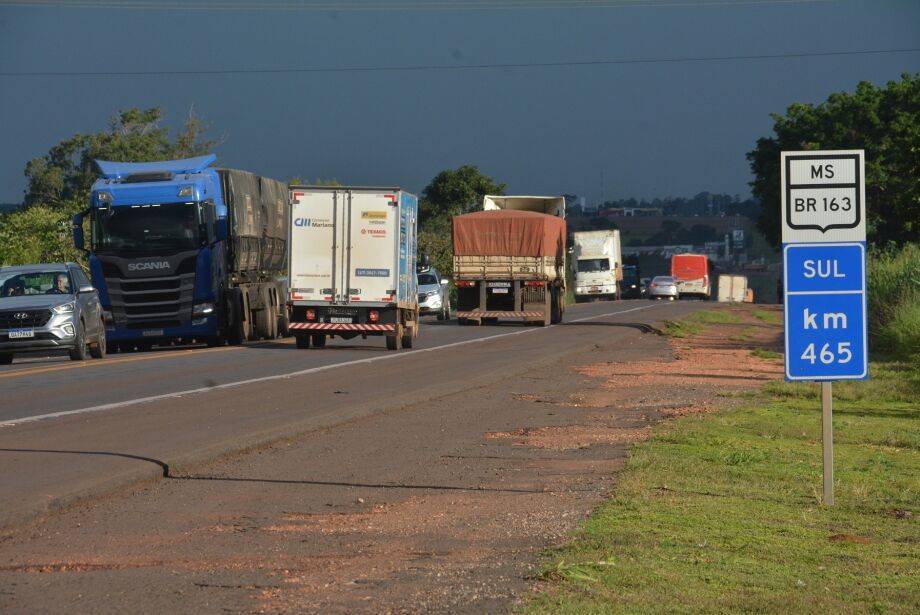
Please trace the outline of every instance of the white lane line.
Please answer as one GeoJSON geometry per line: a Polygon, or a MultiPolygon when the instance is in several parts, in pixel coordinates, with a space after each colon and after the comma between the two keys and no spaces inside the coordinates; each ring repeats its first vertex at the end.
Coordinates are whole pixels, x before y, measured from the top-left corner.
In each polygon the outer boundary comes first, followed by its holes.
{"type": "MultiPolygon", "coordinates": [[[[412,356],[418,353],[430,352],[472,344],[480,343],[501,338],[545,331],[559,325],[553,325],[549,327],[528,328],[517,331],[457,342],[405,352],[343,362],[286,373],[267,376],[175,392],[110,403],[79,409],[18,418],[0,422],[0,428],[68,416],[92,413],[141,404],[252,384],[313,374],[336,368],[358,365],[412,356]]],[[[655,304],[568,321],[569,324],[624,314],[655,307],[655,304]]]]}

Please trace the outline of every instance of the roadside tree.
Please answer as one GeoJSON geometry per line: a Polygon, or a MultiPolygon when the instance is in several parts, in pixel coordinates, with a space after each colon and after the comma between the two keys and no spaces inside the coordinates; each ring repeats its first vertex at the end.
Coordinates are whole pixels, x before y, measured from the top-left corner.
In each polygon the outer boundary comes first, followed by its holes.
{"type": "Polygon", "coordinates": [[[753,195],[762,201],[758,224],[771,242],[780,244],[780,152],[785,151],[853,149],[864,149],[866,153],[867,236],[870,242],[880,246],[890,242],[899,244],[916,239],[920,231],[920,100],[920,73],[915,75],[903,74],[900,81],[890,81],[883,89],[869,82],[860,82],[853,93],[842,92],[833,94],[820,105],[797,103],[790,106],[785,115],[773,114],[775,136],[758,139],[756,148],[746,155],[755,178],[751,183],[753,195]]]}

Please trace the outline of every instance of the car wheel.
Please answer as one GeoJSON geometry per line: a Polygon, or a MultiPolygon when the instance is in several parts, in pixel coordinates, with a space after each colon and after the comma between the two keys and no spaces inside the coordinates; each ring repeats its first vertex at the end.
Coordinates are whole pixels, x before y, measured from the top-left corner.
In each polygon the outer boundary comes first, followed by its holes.
{"type": "Polygon", "coordinates": [[[73,349],[69,351],[69,355],[72,360],[79,361],[83,361],[87,359],[89,355],[85,334],[85,328],[82,320],[77,327],[75,345],[73,349]]]}
{"type": "Polygon", "coordinates": [[[0,365],[10,365],[13,361],[13,355],[10,353],[0,353],[0,365]]]}
{"type": "Polygon", "coordinates": [[[99,335],[95,346],[90,349],[91,356],[95,359],[101,359],[106,356],[107,348],[106,338],[104,329],[104,325],[100,322],[101,331],[99,335]]]}

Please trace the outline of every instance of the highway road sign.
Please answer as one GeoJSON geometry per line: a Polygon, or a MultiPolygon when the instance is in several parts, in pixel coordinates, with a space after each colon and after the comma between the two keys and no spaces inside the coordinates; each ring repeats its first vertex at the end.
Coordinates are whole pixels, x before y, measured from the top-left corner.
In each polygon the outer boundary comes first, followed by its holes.
{"type": "Polygon", "coordinates": [[[868,375],[865,280],[865,246],[860,242],[831,244],[787,244],[784,248],[786,298],[785,303],[785,332],[786,380],[825,380],[866,379],[868,375]]]}
{"type": "Polygon", "coordinates": [[[836,151],[783,152],[781,161],[782,243],[814,242],[865,241],[865,198],[864,155],[862,150],[836,151]]]}

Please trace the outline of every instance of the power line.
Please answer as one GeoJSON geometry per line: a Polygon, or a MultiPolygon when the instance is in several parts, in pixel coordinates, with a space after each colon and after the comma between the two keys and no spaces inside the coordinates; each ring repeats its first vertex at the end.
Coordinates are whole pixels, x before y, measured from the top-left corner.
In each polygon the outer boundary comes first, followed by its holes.
{"type": "Polygon", "coordinates": [[[184,2],[176,0],[74,0],[70,1],[54,0],[0,0],[0,6],[91,9],[197,11],[407,11],[539,9],[614,8],[658,8],[805,4],[836,2],[840,0],[419,0],[388,0],[382,1],[364,0],[314,1],[299,2],[292,0],[268,0],[264,2],[256,2],[252,0],[191,0],[184,2]]]}
{"type": "Polygon", "coordinates": [[[471,64],[467,65],[423,65],[283,68],[162,70],[134,71],[0,71],[0,77],[116,77],[171,76],[246,75],[271,74],[352,73],[439,71],[552,68],[652,64],[717,62],[728,61],[746,61],[876,55],[920,52],[920,48],[905,48],[901,49],[890,49],[745,55],[658,58],[607,60],[508,63],[471,64]]]}

